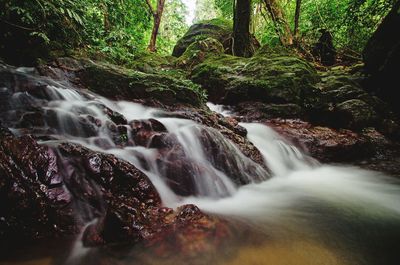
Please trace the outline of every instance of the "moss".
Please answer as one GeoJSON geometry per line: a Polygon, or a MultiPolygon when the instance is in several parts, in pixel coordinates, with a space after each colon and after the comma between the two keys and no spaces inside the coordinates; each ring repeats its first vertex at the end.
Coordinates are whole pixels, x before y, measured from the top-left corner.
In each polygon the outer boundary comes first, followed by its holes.
{"type": "Polygon", "coordinates": [[[292,103],[304,106],[311,104],[310,102],[316,101],[315,97],[319,97],[319,91],[315,88],[315,84],[320,80],[315,69],[307,62],[297,57],[286,54],[277,55],[273,57],[266,57],[264,52],[263,55],[255,56],[249,59],[235,57],[227,55],[222,55],[208,59],[193,69],[191,77],[193,81],[203,86],[208,92],[212,101],[233,104],[249,100],[270,103],[292,103]]]}
{"type": "Polygon", "coordinates": [[[150,73],[155,71],[156,70],[161,69],[172,68],[174,63],[174,57],[170,56],[163,56],[156,53],[146,52],[141,52],[139,53],[134,55],[134,59],[126,65],[127,67],[141,71],[150,73]]]}
{"type": "Polygon", "coordinates": [[[341,116],[340,118],[343,120],[343,126],[354,129],[360,129],[369,126],[373,126],[377,124],[378,118],[377,114],[372,107],[365,102],[361,100],[357,99],[352,99],[341,103],[337,105],[337,109],[341,116]]]}
{"type": "Polygon", "coordinates": [[[171,76],[145,73],[104,63],[95,63],[91,62],[85,66],[85,69],[81,71],[80,76],[82,82],[91,90],[99,94],[110,98],[127,100],[142,99],[154,99],[166,104],[176,104],[180,103],[198,106],[204,103],[206,98],[206,94],[200,87],[189,80],[183,80],[175,78],[171,76]]]}
{"type": "Polygon", "coordinates": [[[176,63],[178,67],[183,68],[189,70],[200,63],[209,58],[213,56],[219,55],[224,53],[224,48],[222,44],[217,40],[213,38],[207,38],[202,40],[196,41],[189,45],[183,55],[178,58],[176,63]]]}
{"type": "Polygon", "coordinates": [[[233,28],[233,24],[232,20],[227,19],[223,18],[213,18],[215,19],[206,20],[202,20],[197,23],[200,24],[207,24],[215,26],[231,31],[233,28]]]}
{"type": "Polygon", "coordinates": [[[229,44],[228,44],[232,31],[232,22],[224,19],[214,19],[210,20],[204,20],[191,26],[188,31],[177,43],[174,48],[173,56],[178,57],[182,56],[188,47],[193,43],[197,41],[206,39],[211,38],[218,40],[219,42],[223,44],[225,50],[229,48],[229,44]]]}

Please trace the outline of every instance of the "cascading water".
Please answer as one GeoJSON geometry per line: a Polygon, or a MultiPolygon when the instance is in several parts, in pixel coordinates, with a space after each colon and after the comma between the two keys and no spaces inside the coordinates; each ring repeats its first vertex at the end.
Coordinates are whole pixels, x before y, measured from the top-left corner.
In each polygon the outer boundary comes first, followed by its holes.
{"type": "MultiPolygon", "coordinates": [[[[300,234],[323,241],[339,237],[344,241],[343,245],[347,246],[357,239],[358,234],[350,239],[343,235],[355,227],[353,219],[368,224],[367,228],[372,230],[377,221],[384,223],[400,220],[400,187],[393,180],[374,172],[367,171],[352,167],[343,167],[322,165],[303,153],[265,125],[250,123],[241,124],[248,132],[247,137],[260,151],[264,158],[268,171],[242,154],[236,146],[217,131],[189,120],[171,117],[163,111],[124,101],[115,102],[86,91],[78,91],[66,85],[47,80],[39,80],[46,85],[41,94],[18,92],[14,93],[9,104],[13,106],[13,110],[7,112],[8,121],[13,132],[23,134],[20,124],[28,121],[30,112],[26,110],[26,106],[36,110],[40,107],[44,123],[30,130],[40,139],[42,144],[52,145],[64,142],[78,143],[92,150],[112,154],[133,164],[149,177],[158,191],[165,205],[174,207],[187,203],[198,205],[204,211],[254,224],[256,228],[270,237],[286,237],[289,232],[300,234]],[[154,122],[142,126],[159,127],[159,131],[153,135],[144,143],[134,137],[139,121],[155,119],[161,124],[154,122]],[[190,178],[182,181],[194,186],[188,190],[179,190],[179,184],[170,180],[171,165],[175,166],[190,178]],[[175,146],[160,153],[155,146],[164,146],[167,141],[172,141],[175,146]],[[118,119],[125,119],[128,125],[118,125],[118,119]],[[185,164],[181,166],[180,161],[184,160],[185,164]]],[[[221,112],[225,116],[229,116],[230,112],[211,104],[207,105],[213,110],[221,112]]],[[[325,264],[348,264],[343,262],[325,264]]],[[[357,228],[357,233],[361,233],[362,229],[357,228]]],[[[397,229],[394,235],[400,235],[397,229]]],[[[358,261],[352,264],[364,264],[358,261]]],[[[368,240],[375,240],[372,235],[368,240]]],[[[257,263],[265,264],[269,261],[257,263]]]]}

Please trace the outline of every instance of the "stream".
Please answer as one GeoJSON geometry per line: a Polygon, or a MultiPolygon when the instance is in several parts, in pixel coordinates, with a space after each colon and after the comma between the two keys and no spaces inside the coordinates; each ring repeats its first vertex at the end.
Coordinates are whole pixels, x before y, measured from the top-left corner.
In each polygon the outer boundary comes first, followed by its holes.
{"type": "MultiPolygon", "coordinates": [[[[315,264],[384,265],[397,264],[400,259],[400,186],[397,180],[376,172],[363,170],[352,166],[321,164],[301,151],[270,128],[259,123],[240,123],[247,131],[247,138],[261,151],[266,167],[261,166],[242,154],[240,150],[217,130],[186,119],[175,117],[165,111],[126,101],[113,101],[84,90],[78,90],[65,84],[46,79],[45,93],[39,96],[24,92],[15,92],[9,105],[13,106],[13,110],[7,112],[6,124],[15,135],[23,135],[25,131],[12,123],[21,119],[18,109],[24,109],[26,105],[39,107],[53,119],[45,120],[43,125],[29,129],[40,141],[41,145],[55,146],[64,142],[79,144],[97,152],[112,154],[134,165],[148,176],[160,195],[164,205],[173,208],[186,204],[196,204],[202,211],[239,223],[246,227],[254,240],[228,242],[214,255],[188,258],[177,253],[173,256],[161,257],[154,254],[151,249],[132,246],[126,256],[83,246],[79,236],[54,241],[41,241],[15,246],[6,242],[1,243],[0,264],[28,265],[69,264],[99,264],[100,259],[105,264],[241,264],[246,265],[315,264]],[[126,126],[125,141],[133,144],[121,146],[115,142],[115,134],[110,128],[111,118],[104,113],[104,107],[122,115],[127,121],[156,119],[179,142],[185,157],[197,166],[190,170],[193,187],[190,191],[177,191],[170,182],[165,166],[157,160],[156,149],[151,146],[140,146],[134,144],[132,127],[126,126]],[[209,153],[209,147],[216,144],[227,162],[221,167],[209,153]],[[246,181],[247,185],[238,185],[234,178],[246,181]]],[[[209,108],[226,116],[233,114],[223,107],[208,103],[209,108]]]]}

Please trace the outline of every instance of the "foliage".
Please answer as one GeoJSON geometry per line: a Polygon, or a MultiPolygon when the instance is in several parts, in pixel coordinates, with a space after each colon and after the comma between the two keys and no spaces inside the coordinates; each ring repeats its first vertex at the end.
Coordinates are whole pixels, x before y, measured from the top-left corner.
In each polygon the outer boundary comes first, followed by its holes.
{"type": "Polygon", "coordinates": [[[91,52],[95,52],[99,51],[109,56],[117,62],[123,63],[132,59],[134,54],[146,47],[148,35],[151,25],[151,17],[145,10],[147,9],[143,0],[132,0],[128,1],[120,0],[116,1],[108,0],[91,0],[87,2],[85,17],[85,29],[83,33],[87,39],[86,44],[91,52]]]}
{"type": "Polygon", "coordinates": [[[196,23],[200,21],[209,20],[222,16],[222,12],[221,11],[217,6],[215,2],[215,0],[196,0],[196,4],[195,17],[194,22],[196,23]]]}
{"type": "MultiPolygon", "coordinates": [[[[340,50],[345,51],[351,50],[356,53],[360,53],[370,36],[376,29],[380,22],[390,9],[393,4],[394,0],[303,0],[301,8],[300,23],[299,27],[301,40],[306,44],[311,45],[317,41],[320,35],[319,29],[325,28],[330,31],[333,35],[336,47],[340,50]]],[[[262,43],[275,46],[280,43],[275,26],[268,12],[266,12],[263,0],[253,0],[253,13],[251,30],[262,43]]],[[[296,0],[275,0],[281,10],[285,15],[292,30],[294,27],[294,21],[296,0]]],[[[223,17],[232,19],[233,0],[214,0],[215,7],[223,17]]]]}
{"type": "Polygon", "coordinates": [[[165,8],[161,22],[160,31],[158,39],[158,51],[162,54],[171,54],[174,46],[181,37],[185,34],[188,29],[188,25],[186,25],[185,18],[187,11],[186,7],[181,0],[167,0],[165,4],[165,8]]]}
{"type": "MultiPolygon", "coordinates": [[[[8,58],[13,56],[25,59],[49,56],[51,51],[62,51],[66,53],[72,50],[79,50],[86,54],[106,57],[117,63],[126,63],[134,59],[135,54],[146,49],[149,38],[153,20],[144,0],[1,0],[0,5],[0,57],[8,58]]],[[[393,4],[394,0],[302,0],[299,29],[301,42],[306,46],[310,46],[317,41],[320,35],[319,29],[325,28],[332,33],[335,44],[339,51],[353,51],[356,55],[360,53],[372,33],[393,4]]],[[[187,13],[186,7],[181,0],[167,0],[158,38],[158,51],[162,54],[170,54],[173,46],[177,41],[187,30],[188,26],[185,22],[185,17],[187,13]]],[[[263,44],[276,45],[280,43],[277,29],[265,8],[264,0],[253,0],[253,12],[251,30],[263,44]]],[[[222,17],[232,21],[234,0],[196,0],[197,6],[195,21],[217,17],[222,17]]],[[[274,0],[284,14],[291,29],[293,30],[294,17],[296,1],[292,0],[274,0]]]]}
{"type": "MultiPolygon", "coordinates": [[[[149,38],[152,24],[152,18],[148,11],[145,0],[54,0],[50,1],[46,0],[5,0],[0,2],[0,56],[6,57],[10,53],[21,57],[32,54],[32,57],[49,57],[49,52],[54,50],[61,51],[79,50],[83,53],[109,59],[116,63],[126,63],[133,59],[135,54],[145,49],[149,38]],[[42,51],[34,56],[32,46],[42,51]],[[20,43],[26,44],[22,47],[20,43]]],[[[164,21],[160,33],[159,50],[163,53],[169,53],[177,39],[184,34],[187,28],[185,21],[186,10],[181,0],[167,0],[164,21]]]]}
{"type": "Polygon", "coordinates": [[[300,32],[306,40],[315,40],[319,35],[318,29],[325,28],[331,32],[334,38],[335,43],[338,48],[343,50],[350,49],[357,52],[361,52],[369,38],[376,29],[383,18],[391,8],[391,1],[385,0],[323,0],[315,1],[307,0],[303,1],[302,14],[300,20],[300,32]]]}
{"type": "Polygon", "coordinates": [[[224,18],[231,19],[233,18],[233,1],[235,0],[213,0],[215,1],[215,5],[218,10],[222,15],[224,18]]]}

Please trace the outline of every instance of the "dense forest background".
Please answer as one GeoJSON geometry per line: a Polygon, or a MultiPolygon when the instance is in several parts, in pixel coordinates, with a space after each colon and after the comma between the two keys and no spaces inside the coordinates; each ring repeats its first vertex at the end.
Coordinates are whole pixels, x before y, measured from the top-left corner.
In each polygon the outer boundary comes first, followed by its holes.
{"type": "MultiPolygon", "coordinates": [[[[10,49],[28,57],[39,57],[52,51],[63,52],[78,52],[89,55],[104,56],[118,63],[129,62],[137,54],[148,49],[166,55],[170,54],[177,40],[185,34],[191,21],[187,21],[188,8],[181,0],[55,0],[51,1],[43,0],[2,0],[0,4],[0,48],[3,57],[7,57],[10,49]],[[149,43],[154,32],[154,25],[157,19],[160,24],[155,33],[157,40],[156,47],[149,48],[149,43]],[[33,51],[32,46],[42,48],[33,51]]],[[[321,35],[320,29],[328,29],[333,37],[334,43],[339,55],[345,55],[350,58],[360,58],[362,49],[394,2],[390,0],[252,0],[251,5],[251,19],[250,30],[262,44],[275,45],[296,45],[308,51],[321,35]]],[[[234,0],[192,0],[197,2],[193,23],[213,18],[233,19],[234,0]]]]}

